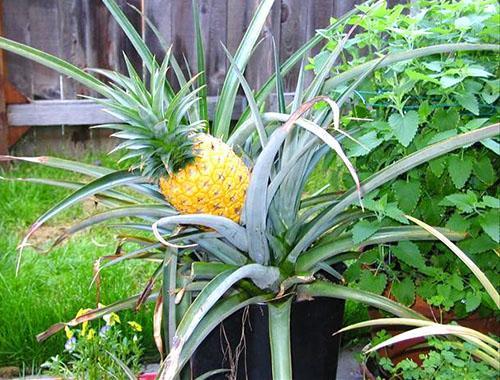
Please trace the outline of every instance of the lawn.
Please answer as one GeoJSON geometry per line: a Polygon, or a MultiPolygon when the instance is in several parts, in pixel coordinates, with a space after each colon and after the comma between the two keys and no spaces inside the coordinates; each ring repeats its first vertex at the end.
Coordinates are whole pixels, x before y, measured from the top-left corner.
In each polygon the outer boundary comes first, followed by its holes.
{"type": "MultiPolygon", "coordinates": [[[[96,307],[96,289],[92,283],[92,265],[97,258],[114,253],[115,245],[114,230],[102,226],[79,234],[47,254],[41,254],[30,248],[26,249],[22,257],[19,275],[15,273],[17,254],[16,247],[32,222],[58,200],[63,199],[69,191],[47,185],[0,180],[0,366],[14,365],[31,367],[41,364],[51,356],[61,352],[64,348],[65,336],[60,332],[43,343],[37,343],[35,336],[54,323],[71,319],[81,308],[96,307]]],[[[152,268],[149,264],[129,262],[104,270],[102,274],[101,302],[106,304],[139,292],[152,272],[152,268]]],[[[43,245],[55,237],[63,226],[76,216],[92,212],[93,203],[85,203],[70,210],[51,222],[33,237],[32,242],[43,245]]],[[[2,177],[45,177],[77,181],[74,174],[30,164],[15,164],[8,171],[0,169],[2,177]]],[[[150,354],[154,354],[151,326],[151,310],[147,308],[135,315],[130,312],[121,314],[123,319],[134,319],[144,326],[144,343],[150,354]]],[[[87,156],[86,162],[112,162],[105,155],[87,156]]]]}

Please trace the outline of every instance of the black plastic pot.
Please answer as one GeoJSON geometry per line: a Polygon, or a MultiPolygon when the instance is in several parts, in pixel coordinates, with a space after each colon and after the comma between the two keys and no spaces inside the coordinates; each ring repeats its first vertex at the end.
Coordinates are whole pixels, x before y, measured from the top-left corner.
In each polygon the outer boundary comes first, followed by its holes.
{"type": "MultiPolygon", "coordinates": [[[[195,378],[209,371],[224,368],[233,368],[232,377],[237,373],[236,380],[272,380],[271,361],[269,342],[267,305],[252,305],[246,310],[242,310],[232,315],[228,318],[205,339],[191,359],[191,367],[195,378]],[[237,346],[240,346],[240,355],[236,358],[237,346]]],[[[344,307],[344,301],[330,298],[318,298],[311,301],[296,302],[292,305],[291,322],[292,365],[294,380],[332,380],[336,379],[337,362],[340,346],[340,336],[331,336],[342,327],[344,307]]],[[[228,379],[229,372],[210,377],[210,379],[228,379]]],[[[277,380],[292,380],[290,379],[273,379],[277,380]]]]}

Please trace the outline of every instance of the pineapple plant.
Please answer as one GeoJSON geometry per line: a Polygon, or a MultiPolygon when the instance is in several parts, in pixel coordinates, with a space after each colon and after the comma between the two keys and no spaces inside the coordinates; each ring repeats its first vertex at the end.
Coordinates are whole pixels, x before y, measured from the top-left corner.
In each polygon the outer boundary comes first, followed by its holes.
{"type": "MultiPolygon", "coordinates": [[[[46,222],[62,211],[91,195],[109,209],[76,222],[54,244],[82,229],[118,218],[131,217],[136,219],[112,225],[122,231],[119,247],[131,242],[139,245],[106,263],[111,266],[128,259],[146,259],[157,263],[157,268],[148,280],[142,293],[88,313],[65,323],[56,324],[37,337],[40,341],[63,329],[126,308],[137,308],[147,301],[155,302],[154,320],[155,338],[159,351],[166,355],[158,375],[158,379],[176,379],[182,371],[187,371],[190,358],[206,336],[231,314],[251,304],[267,304],[269,317],[271,364],[274,379],[292,379],[290,316],[292,303],[319,297],[350,299],[366,303],[400,317],[423,318],[411,310],[389,299],[368,292],[350,288],[326,279],[324,274],[343,279],[331,266],[335,263],[357,257],[365,247],[407,240],[435,240],[442,235],[451,240],[461,240],[465,234],[446,229],[428,230],[409,225],[384,226],[361,242],[353,239],[353,224],[362,217],[377,217],[373,212],[359,209],[361,195],[372,191],[419,165],[454,150],[497,135],[498,124],[479,128],[424,147],[374,174],[360,184],[343,192],[308,195],[304,187],[319,161],[331,149],[336,151],[357,183],[357,174],[341,146],[346,133],[340,131],[340,109],[367,75],[390,64],[427,55],[468,50],[499,50],[497,45],[463,43],[438,45],[388,55],[352,68],[330,79],[342,92],[335,100],[320,94],[353,29],[347,32],[306,87],[302,69],[292,103],[285,104],[282,78],[312,48],[323,40],[323,33],[318,33],[280,66],[276,61],[275,74],[254,94],[242,74],[254,48],[274,1],[264,0],[260,2],[238,49],[233,57],[217,102],[214,120],[208,124],[203,61],[203,45],[200,30],[197,2],[193,0],[198,66],[198,75],[186,80],[170,53],[160,65],[114,0],[102,0],[134,45],[150,75],[149,88],[129,63],[127,76],[115,72],[96,70],[109,79],[110,84],[60,59],[25,45],[0,37],[0,48],[28,57],[79,81],[105,97],[96,99],[122,122],[107,127],[118,129],[114,136],[126,140],[115,148],[128,151],[123,158],[135,160],[131,170],[121,171],[50,157],[2,157],[6,160],[19,159],[85,174],[93,178],[38,218],[29,230],[21,246],[46,222]],[[236,94],[241,84],[249,105],[234,127],[230,125],[236,94]],[[182,87],[176,93],[164,75],[171,65],[182,87]],[[265,105],[266,98],[274,89],[278,95],[278,110],[269,110],[265,105]],[[236,154],[235,150],[243,150],[253,163],[252,174],[236,154]],[[180,234],[178,226],[186,227],[180,234]]],[[[379,3],[369,0],[361,7],[353,10],[332,24],[330,28],[344,27],[352,15],[376,9],[379,3]]],[[[355,139],[361,129],[348,131],[355,139]]],[[[498,300],[498,294],[492,289],[491,297],[498,300]]]]}
{"type": "Polygon", "coordinates": [[[166,74],[171,56],[169,50],[160,68],[153,59],[150,86],[149,90],[141,81],[139,75],[127,59],[128,76],[104,70],[93,70],[109,78],[112,87],[106,100],[99,98],[94,99],[123,122],[118,124],[109,124],[103,127],[119,130],[113,136],[125,140],[112,151],[123,150],[127,152],[122,159],[132,160],[131,170],[139,170],[143,176],[152,180],[158,185],[166,200],[180,213],[189,214],[201,213],[226,217],[238,223],[249,181],[249,170],[241,158],[226,144],[220,139],[208,134],[208,120],[203,120],[198,113],[192,112],[192,108],[199,100],[198,96],[203,86],[190,91],[191,86],[197,77],[193,77],[175,94],[167,92],[166,74]]]}

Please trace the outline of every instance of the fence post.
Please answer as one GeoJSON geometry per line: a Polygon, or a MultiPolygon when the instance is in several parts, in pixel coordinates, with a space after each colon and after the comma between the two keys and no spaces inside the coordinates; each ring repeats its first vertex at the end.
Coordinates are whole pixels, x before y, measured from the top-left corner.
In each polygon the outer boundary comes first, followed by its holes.
{"type": "MultiPolygon", "coordinates": [[[[3,50],[0,50],[0,155],[8,155],[8,128],[6,108],[6,104],[5,89],[7,81],[5,73],[6,73],[5,66],[4,58],[4,54],[3,50]]],[[[2,0],[0,0],[0,36],[3,35],[3,4],[2,0]]]]}

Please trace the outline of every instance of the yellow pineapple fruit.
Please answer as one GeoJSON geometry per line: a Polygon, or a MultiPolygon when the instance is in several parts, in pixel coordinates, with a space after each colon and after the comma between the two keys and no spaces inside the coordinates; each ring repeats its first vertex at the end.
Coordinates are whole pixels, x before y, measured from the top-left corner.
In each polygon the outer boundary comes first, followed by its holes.
{"type": "Polygon", "coordinates": [[[234,152],[230,147],[221,140],[206,134],[199,134],[194,144],[195,156],[194,160],[183,168],[168,176],[160,178],[160,188],[165,197],[179,212],[188,214],[197,213],[204,213],[226,217],[236,222],[240,220],[240,213],[244,203],[246,191],[249,181],[249,170],[241,159],[234,152]]]}

